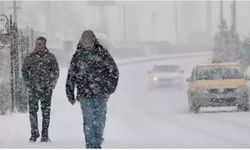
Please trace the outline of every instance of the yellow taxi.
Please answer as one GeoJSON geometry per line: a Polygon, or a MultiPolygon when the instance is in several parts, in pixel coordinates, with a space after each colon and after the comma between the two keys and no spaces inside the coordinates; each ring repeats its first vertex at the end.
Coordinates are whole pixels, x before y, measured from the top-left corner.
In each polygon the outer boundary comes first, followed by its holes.
{"type": "Polygon", "coordinates": [[[191,77],[186,80],[189,82],[188,92],[187,90],[188,96],[189,111],[198,113],[201,107],[225,106],[237,106],[238,110],[244,111],[248,111],[249,107],[249,93],[247,83],[247,77],[244,76],[240,69],[239,65],[235,63],[214,63],[210,64],[197,66],[193,69],[191,77]]]}

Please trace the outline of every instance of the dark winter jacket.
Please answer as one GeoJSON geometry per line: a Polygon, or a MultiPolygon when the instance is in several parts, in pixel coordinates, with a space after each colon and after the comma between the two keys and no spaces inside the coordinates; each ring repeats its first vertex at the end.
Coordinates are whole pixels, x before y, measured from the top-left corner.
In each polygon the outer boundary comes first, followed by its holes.
{"type": "Polygon", "coordinates": [[[57,82],[57,80],[59,76],[59,68],[57,60],[55,56],[46,49],[45,51],[36,51],[36,50],[30,53],[25,59],[22,69],[22,74],[24,81],[26,85],[29,89],[38,90],[42,90],[42,91],[50,89],[54,89],[57,82]]]}
{"type": "Polygon", "coordinates": [[[77,97],[82,96],[92,98],[103,96],[111,95],[115,90],[117,86],[119,77],[119,72],[116,64],[114,60],[108,51],[101,46],[97,46],[95,49],[95,52],[90,52],[90,51],[78,46],[77,50],[73,56],[71,61],[66,83],[66,94],[69,99],[75,99],[74,90],[76,86],[77,90],[77,97]]]}

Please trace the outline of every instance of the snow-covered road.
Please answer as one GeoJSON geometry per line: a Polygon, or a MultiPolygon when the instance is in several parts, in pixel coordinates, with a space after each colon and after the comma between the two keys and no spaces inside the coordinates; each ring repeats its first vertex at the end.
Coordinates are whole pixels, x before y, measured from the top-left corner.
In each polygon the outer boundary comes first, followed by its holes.
{"type": "MultiPolygon", "coordinates": [[[[193,57],[179,58],[148,62],[122,66],[119,67],[120,73],[120,79],[117,91],[109,100],[108,105],[107,123],[104,135],[105,140],[103,144],[103,148],[216,148],[250,148],[250,112],[240,112],[234,111],[234,108],[223,108],[222,111],[204,111],[198,114],[189,113],[187,108],[186,83],[183,89],[173,88],[165,88],[152,91],[148,89],[147,80],[147,72],[154,64],[163,63],[174,63],[179,64],[184,68],[186,77],[190,75],[191,70],[194,65],[208,62],[210,57],[204,56],[195,56],[193,57]]],[[[29,143],[30,130],[28,114],[10,113],[4,116],[0,116],[0,148],[8,147],[15,148],[80,148],[84,147],[84,141],[82,129],[82,117],[79,104],[73,106],[68,103],[65,94],[65,81],[67,69],[62,67],[59,82],[55,90],[52,101],[52,108],[50,134],[53,143],[29,143]]],[[[39,120],[41,126],[41,113],[39,109],[39,120]]]]}

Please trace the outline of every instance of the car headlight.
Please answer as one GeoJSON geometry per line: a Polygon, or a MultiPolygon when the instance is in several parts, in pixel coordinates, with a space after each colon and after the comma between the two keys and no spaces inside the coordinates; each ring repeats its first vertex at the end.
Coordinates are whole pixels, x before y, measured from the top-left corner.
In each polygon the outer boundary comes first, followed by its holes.
{"type": "Polygon", "coordinates": [[[160,79],[156,76],[154,76],[153,79],[155,81],[159,80],[160,79]]]}
{"type": "Polygon", "coordinates": [[[197,94],[209,94],[209,91],[206,89],[201,89],[197,91],[197,94]]]}
{"type": "Polygon", "coordinates": [[[240,88],[238,88],[234,91],[237,93],[241,93],[242,91],[242,89],[240,88]]]}
{"type": "Polygon", "coordinates": [[[223,93],[224,92],[224,88],[220,88],[216,89],[218,93],[223,93]]]}
{"type": "Polygon", "coordinates": [[[247,87],[242,87],[240,88],[236,88],[235,92],[238,93],[247,93],[248,91],[247,87]]]}

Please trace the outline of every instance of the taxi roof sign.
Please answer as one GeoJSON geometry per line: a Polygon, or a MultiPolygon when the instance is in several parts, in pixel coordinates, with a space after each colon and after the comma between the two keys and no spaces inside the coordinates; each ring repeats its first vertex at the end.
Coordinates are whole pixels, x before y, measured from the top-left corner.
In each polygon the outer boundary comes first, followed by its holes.
{"type": "Polygon", "coordinates": [[[222,59],[218,58],[214,58],[212,61],[212,63],[223,63],[222,59]]]}

